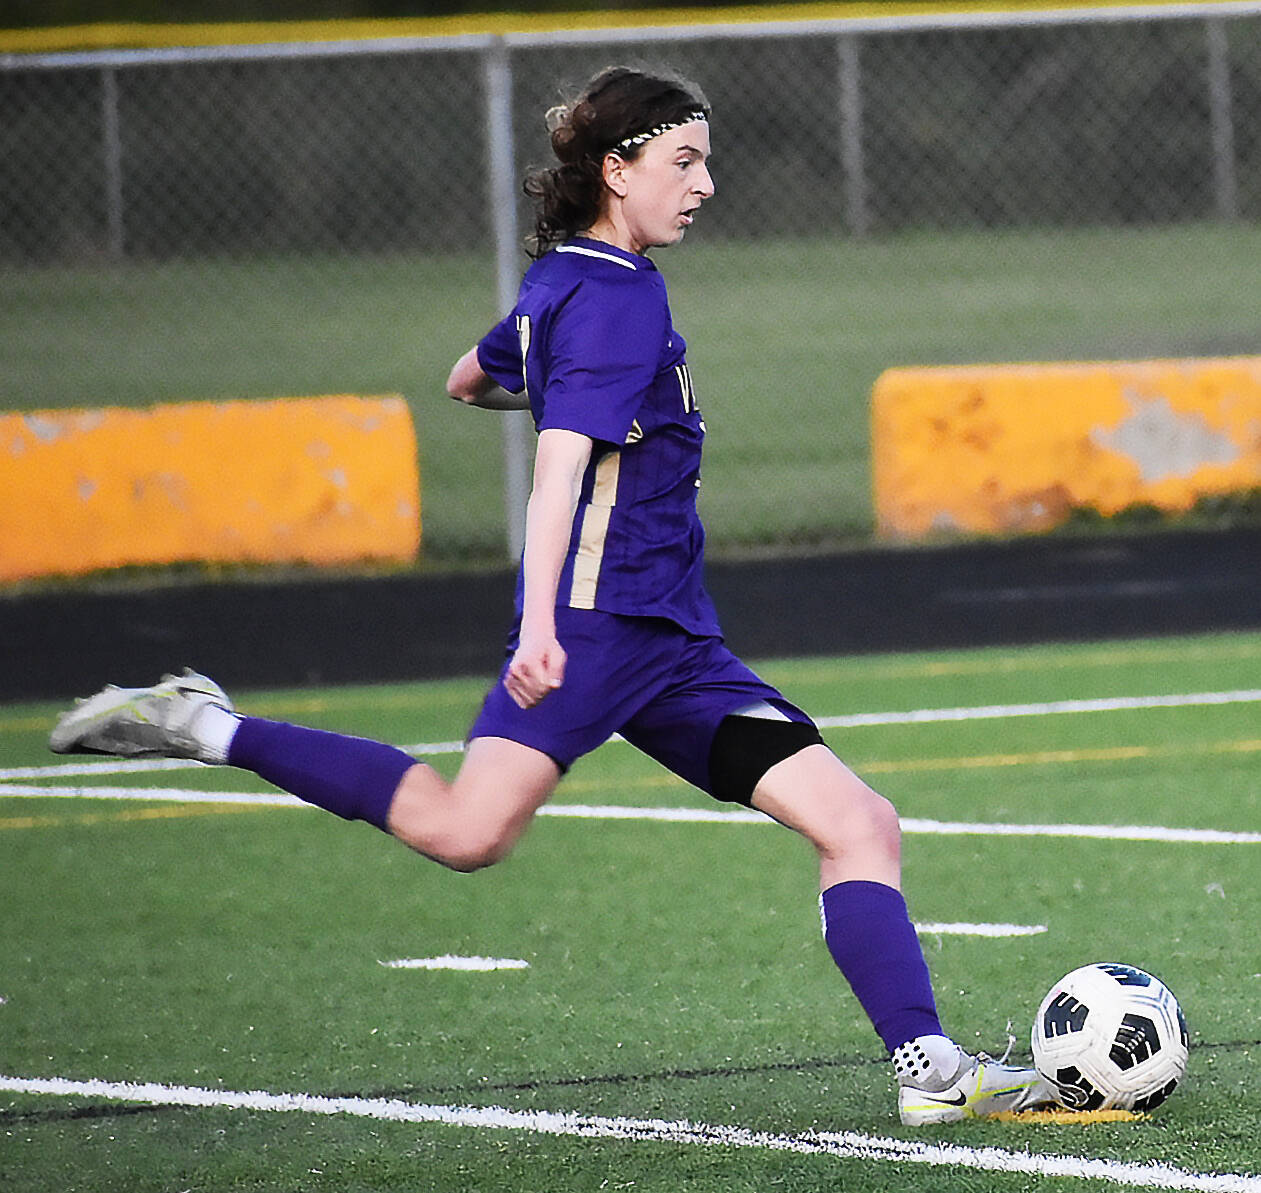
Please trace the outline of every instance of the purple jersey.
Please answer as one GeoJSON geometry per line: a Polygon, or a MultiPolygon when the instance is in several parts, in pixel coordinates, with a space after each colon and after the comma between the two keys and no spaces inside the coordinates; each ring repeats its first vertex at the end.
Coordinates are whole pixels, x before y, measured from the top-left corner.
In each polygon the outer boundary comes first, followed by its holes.
{"type": "Polygon", "coordinates": [[[481,369],[511,393],[527,392],[536,429],[562,428],[591,437],[595,445],[584,479],[558,592],[557,605],[631,616],[667,618],[695,635],[719,635],[716,613],[701,581],[704,534],[696,506],[704,428],[685,360],[686,343],[672,327],[664,280],[651,260],[597,241],[575,237],[538,260],[524,277],[515,307],[477,346],[481,369]]]}

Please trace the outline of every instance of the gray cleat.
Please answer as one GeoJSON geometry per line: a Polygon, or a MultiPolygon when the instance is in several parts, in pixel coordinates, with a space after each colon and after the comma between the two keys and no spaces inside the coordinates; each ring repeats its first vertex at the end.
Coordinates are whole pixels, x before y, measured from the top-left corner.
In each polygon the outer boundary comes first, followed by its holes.
{"type": "Polygon", "coordinates": [[[78,700],[73,708],[60,715],[48,741],[52,751],[60,754],[93,753],[133,758],[150,757],[187,758],[214,762],[192,731],[194,721],[204,708],[214,705],[231,713],[234,704],[216,682],[187,668],[180,676],[165,675],[158,684],[144,688],[121,688],[110,684],[90,698],[78,700]]]}

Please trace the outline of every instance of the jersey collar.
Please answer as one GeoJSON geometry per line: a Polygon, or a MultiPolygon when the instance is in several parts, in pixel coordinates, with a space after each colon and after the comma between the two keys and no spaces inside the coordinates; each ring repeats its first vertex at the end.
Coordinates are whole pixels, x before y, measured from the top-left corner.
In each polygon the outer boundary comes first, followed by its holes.
{"type": "Polygon", "coordinates": [[[581,250],[584,255],[594,255],[615,259],[619,264],[639,270],[656,270],[655,264],[647,257],[624,250],[607,242],[587,237],[577,236],[571,238],[558,247],[581,250]]]}

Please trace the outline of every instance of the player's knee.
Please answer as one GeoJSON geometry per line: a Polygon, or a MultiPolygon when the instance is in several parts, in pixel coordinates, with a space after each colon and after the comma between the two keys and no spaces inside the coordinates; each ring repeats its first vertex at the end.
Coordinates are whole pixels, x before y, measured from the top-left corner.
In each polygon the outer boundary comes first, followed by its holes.
{"type": "Polygon", "coordinates": [[[895,854],[900,851],[901,832],[899,816],[893,804],[846,769],[836,784],[828,803],[830,813],[825,820],[830,844],[851,849],[858,847],[865,850],[895,854]]]}
{"type": "Polygon", "coordinates": [[[501,828],[491,827],[468,827],[446,838],[430,842],[431,856],[441,864],[452,870],[463,873],[470,873],[490,867],[505,859],[511,852],[516,839],[515,835],[501,828]]]}
{"type": "Polygon", "coordinates": [[[900,860],[901,836],[899,819],[892,803],[867,789],[859,794],[848,792],[834,802],[826,814],[815,818],[805,833],[815,846],[822,858],[837,859],[862,859],[868,862],[896,863],[900,860]]]}
{"type": "Polygon", "coordinates": [[[396,816],[391,821],[390,829],[394,836],[409,848],[451,870],[468,873],[487,868],[507,858],[517,837],[504,829],[491,826],[480,826],[457,822],[442,824],[430,819],[419,821],[396,816]]]}
{"type": "Polygon", "coordinates": [[[814,845],[823,859],[862,858],[872,861],[897,861],[900,855],[901,833],[899,816],[893,804],[869,786],[826,748],[806,752],[768,775],[759,789],[756,805],[799,831],[814,845]]]}
{"type": "Polygon", "coordinates": [[[900,855],[901,836],[900,819],[895,807],[889,800],[864,786],[864,790],[853,813],[859,824],[861,836],[869,842],[872,848],[893,857],[900,855]]]}
{"type": "Polygon", "coordinates": [[[500,851],[490,848],[458,848],[436,856],[436,860],[449,869],[459,873],[471,873],[491,867],[506,856],[507,851],[500,851]]]}

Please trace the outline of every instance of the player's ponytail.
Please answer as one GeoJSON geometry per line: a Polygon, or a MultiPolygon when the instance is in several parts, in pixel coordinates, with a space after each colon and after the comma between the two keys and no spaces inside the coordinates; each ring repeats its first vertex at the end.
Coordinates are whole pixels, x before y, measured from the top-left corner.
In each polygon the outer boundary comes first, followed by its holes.
{"type": "Polygon", "coordinates": [[[696,84],[669,74],[652,74],[620,66],[607,68],[594,77],[575,101],[550,109],[547,120],[556,165],[533,170],[525,178],[524,192],[536,201],[535,230],[527,241],[530,255],[537,258],[557,244],[591,227],[602,213],[606,194],[603,179],[604,155],[614,151],[627,161],[635,160],[647,140],[666,128],[708,116],[708,103],[696,84]]]}

